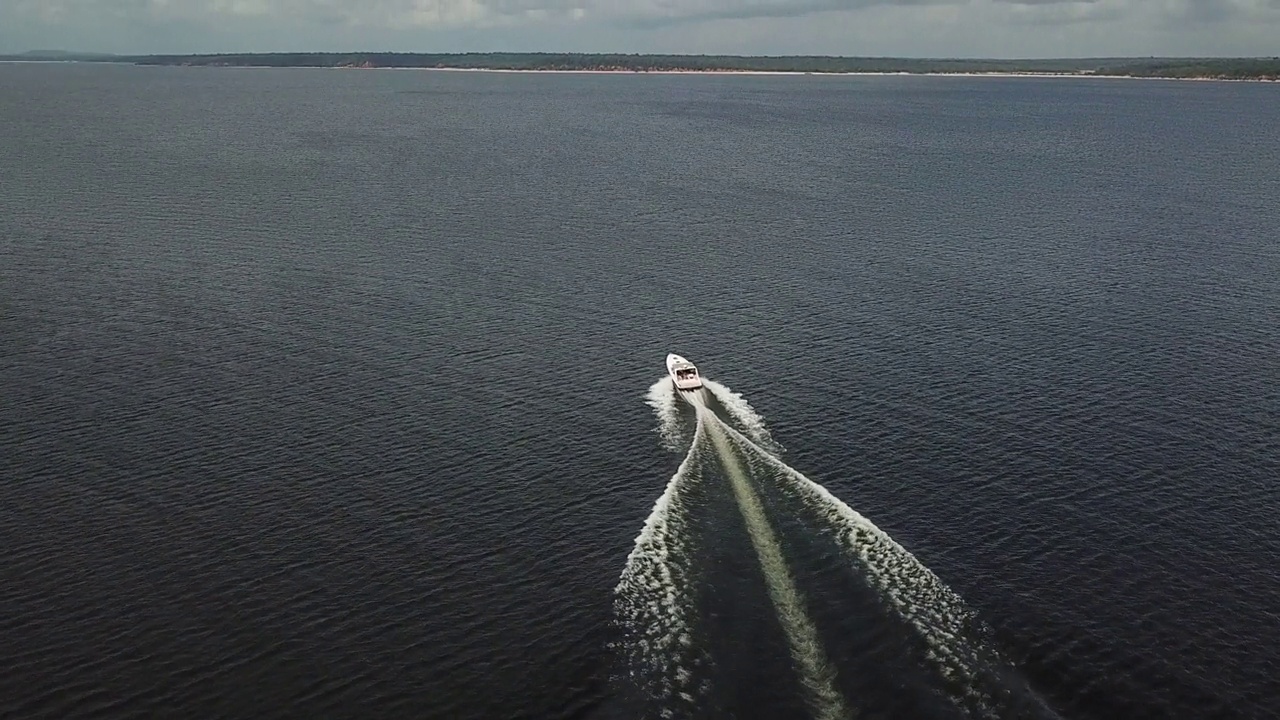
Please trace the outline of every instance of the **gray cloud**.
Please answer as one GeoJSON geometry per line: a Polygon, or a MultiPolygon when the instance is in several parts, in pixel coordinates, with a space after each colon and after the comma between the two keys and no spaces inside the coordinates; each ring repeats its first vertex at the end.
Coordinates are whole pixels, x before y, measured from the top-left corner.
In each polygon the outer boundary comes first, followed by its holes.
{"type": "Polygon", "coordinates": [[[386,49],[449,52],[471,50],[730,53],[955,56],[1211,55],[1275,55],[1280,34],[1280,0],[0,0],[0,53],[46,48],[125,52],[175,52],[386,49]]]}
{"type": "Polygon", "coordinates": [[[1023,26],[1041,26],[1058,27],[1119,21],[1135,10],[1130,3],[1107,0],[997,0],[1012,6],[1009,17],[1012,24],[1023,26]]]}
{"type": "Polygon", "coordinates": [[[794,18],[812,15],[854,11],[881,5],[906,7],[932,5],[963,4],[969,0],[694,0],[690,2],[659,2],[642,2],[632,5],[629,12],[610,7],[611,13],[641,27],[659,27],[676,23],[765,18],[794,18]]]}
{"type": "Polygon", "coordinates": [[[1089,5],[1096,4],[1104,0],[995,0],[995,2],[1013,5],[1041,5],[1064,4],[1076,4],[1089,5]]]}

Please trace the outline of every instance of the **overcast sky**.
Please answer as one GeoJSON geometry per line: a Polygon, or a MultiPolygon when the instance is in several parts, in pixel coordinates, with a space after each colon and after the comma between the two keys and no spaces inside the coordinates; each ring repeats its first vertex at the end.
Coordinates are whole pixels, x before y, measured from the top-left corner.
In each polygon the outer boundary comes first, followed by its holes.
{"type": "Polygon", "coordinates": [[[0,52],[53,49],[130,53],[361,50],[442,52],[507,50],[514,51],[653,52],[761,54],[818,54],[931,57],[1049,57],[1183,55],[1280,56],[1280,0],[419,0],[0,0],[0,52]]]}

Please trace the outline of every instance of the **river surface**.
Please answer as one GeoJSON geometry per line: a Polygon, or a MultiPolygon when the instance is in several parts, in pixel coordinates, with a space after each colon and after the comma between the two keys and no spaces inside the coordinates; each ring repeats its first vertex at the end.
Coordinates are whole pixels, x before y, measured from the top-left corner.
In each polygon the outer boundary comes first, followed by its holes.
{"type": "Polygon", "coordinates": [[[0,64],[0,717],[21,718],[419,718],[848,717],[1275,718],[1280,701],[1280,90],[1270,84],[1082,79],[650,75],[165,68],[63,64],[0,64]],[[729,394],[699,400],[651,391],[669,351],[687,356],[729,394]],[[674,487],[677,505],[654,504],[674,487]]]}

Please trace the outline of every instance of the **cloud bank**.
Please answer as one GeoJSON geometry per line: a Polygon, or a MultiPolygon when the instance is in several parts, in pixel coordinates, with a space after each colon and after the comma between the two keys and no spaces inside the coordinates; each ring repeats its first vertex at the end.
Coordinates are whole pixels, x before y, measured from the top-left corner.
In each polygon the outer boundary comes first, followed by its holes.
{"type": "Polygon", "coordinates": [[[641,52],[998,57],[1193,55],[1280,55],[1280,0],[0,0],[0,52],[53,49],[132,53],[369,50],[444,52],[505,50],[528,51],[641,52]]]}

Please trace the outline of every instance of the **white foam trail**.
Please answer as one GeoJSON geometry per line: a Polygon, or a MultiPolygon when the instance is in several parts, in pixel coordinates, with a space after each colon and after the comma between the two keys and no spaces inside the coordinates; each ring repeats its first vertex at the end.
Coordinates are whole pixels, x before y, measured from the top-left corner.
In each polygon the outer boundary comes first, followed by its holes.
{"type": "MultiPolygon", "coordinates": [[[[814,711],[820,718],[849,717],[812,624],[783,557],[778,540],[733,446],[740,448],[754,475],[772,477],[782,490],[797,498],[814,515],[821,530],[831,534],[864,574],[884,602],[919,634],[928,648],[927,659],[958,693],[951,698],[968,714],[994,719],[1008,715],[999,681],[991,680],[1011,667],[973,631],[981,625],[962,599],[896,541],[817,483],[782,462],[762,419],[738,393],[705,378],[706,391],[677,393],[666,377],[651,387],[647,399],[659,417],[662,436],[678,445],[682,438],[679,400],[695,405],[697,421],[689,452],[657,502],[632,552],[617,591],[619,615],[640,643],[643,658],[662,679],[659,696],[686,703],[694,716],[700,711],[685,663],[697,663],[690,638],[691,580],[679,558],[688,556],[681,534],[686,522],[680,498],[687,487],[698,480],[702,437],[709,437],[720,454],[769,586],[769,593],[783,625],[814,711]],[[708,391],[744,430],[720,420],[706,406],[708,391]]],[[[1037,702],[1042,716],[1057,717],[1042,701],[1037,702]]]]}
{"type": "Polygon", "coordinates": [[[734,419],[741,424],[746,433],[756,444],[774,455],[780,455],[784,450],[771,436],[765,424],[764,418],[752,408],[742,395],[717,382],[703,378],[703,384],[734,419]]]}
{"type": "Polygon", "coordinates": [[[627,649],[634,673],[638,670],[647,676],[641,682],[657,698],[668,706],[664,714],[669,714],[672,705],[681,702],[692,704],[691,715],[696,715],[696,697],[702,693],[693,683],[689,665],[696,663],[688,614],[692,603],[691,584],[688,572],[683,496],[690,484],[698,480],[699,444],[704,430],[700,422],[695,429],[692,446],[655,505],[635,542],[615,591],[615,609],[626,636],[627,649]]]}
{"type": "Polygon", "coordinates": [[[835,674],[819,641],[816,628],[806,612],[804,600],[793,579],[782,552],[781,546],[760,501],[721,428],[726,426],[701,406],[698,411],[700,421],[699,428],[707,425],[707,434],[717,448],[766,580],[768,591],[786,636],[811,708],[818,720],[845,720],[854,716],[835,687],[835,674]]]}
{"type": "Polygon", "coordinates": [[[999,717],[993,696],[983,688],[982,668],[997,659],[996,653],[973,645],[970,639],[975,616],[961,598],[909,552],[873,523],[819,485],[757,445],[749,438],[731,427],[721,425],[745,449],[754,450],[756,457],[776,471],[792,490],[798,493],[805,504],[819,515],[844,548],[863,566],[872,585],[891,608],[917,631],[929,647],[929,659],[941,675],[963,689],[970,709],[988,717],[999,717]]]}
{"type": "Polygon", "coordinates": [[[662,446],[676,453],[681,449],[685,432],[681,425],[676,391],[670,378],[665,376],[650,386],[646,395],[646,403],[653,409],[659,420],[658,432],[662,440],[662,446]]]}

